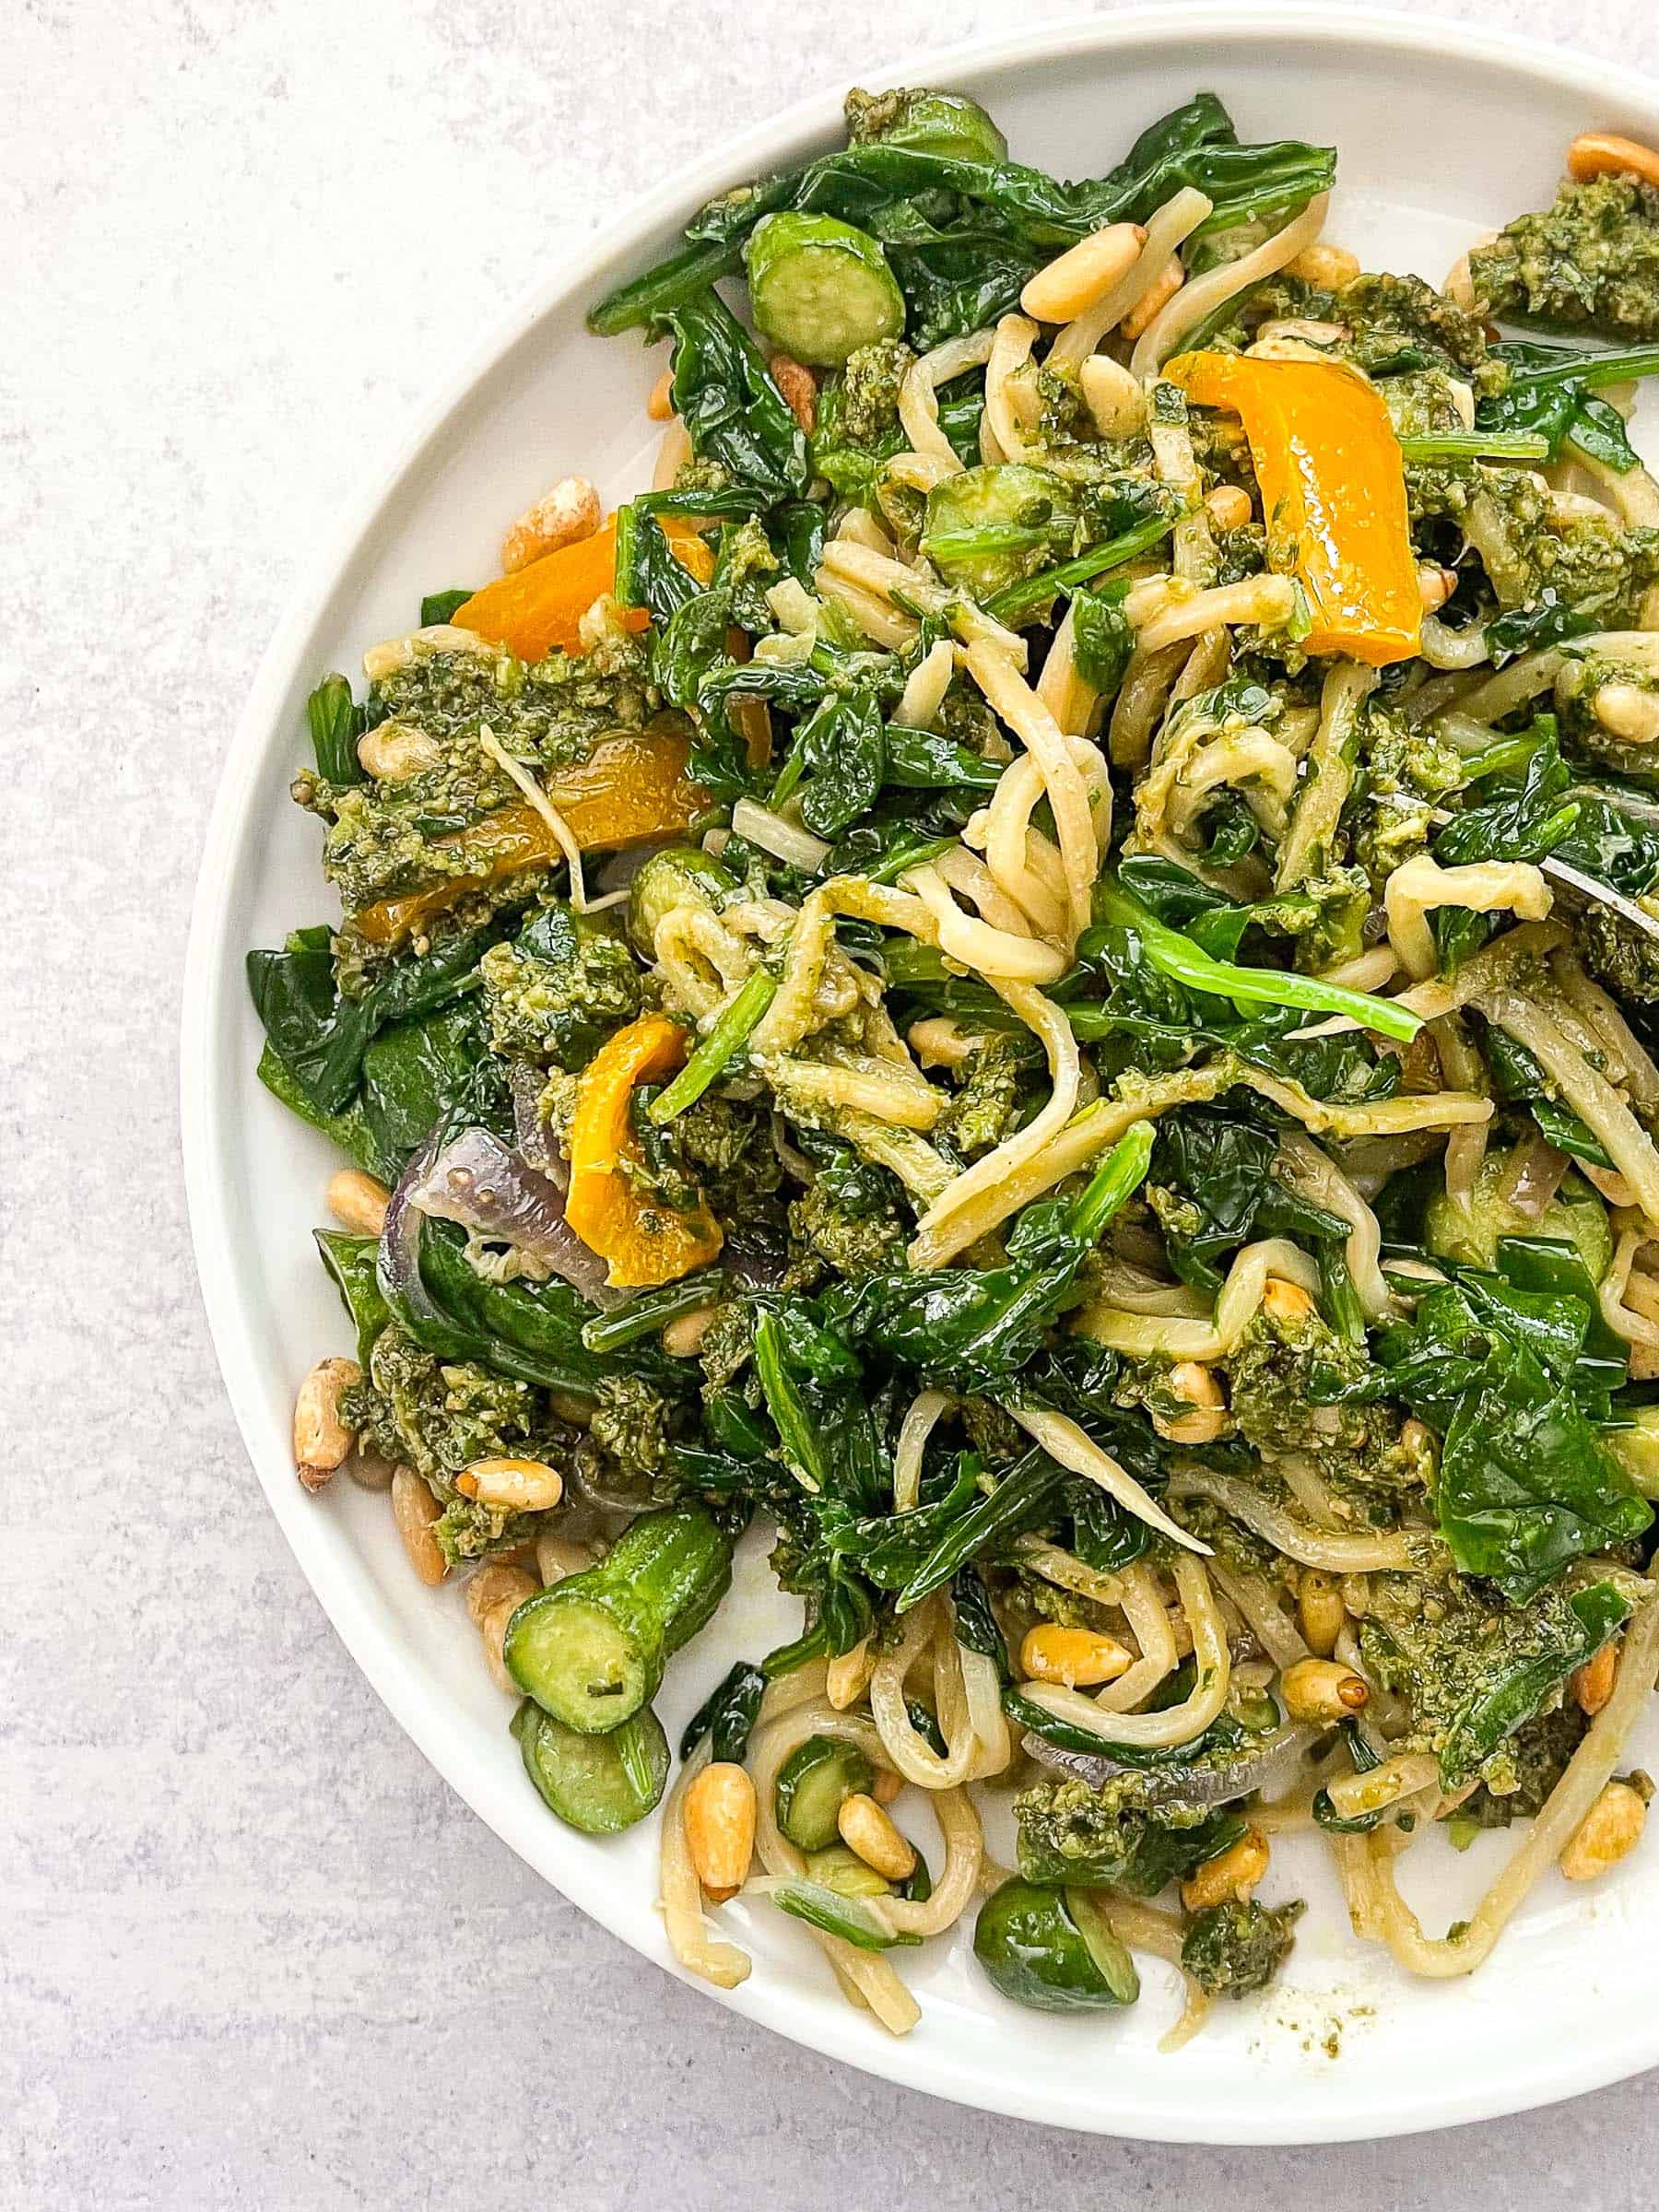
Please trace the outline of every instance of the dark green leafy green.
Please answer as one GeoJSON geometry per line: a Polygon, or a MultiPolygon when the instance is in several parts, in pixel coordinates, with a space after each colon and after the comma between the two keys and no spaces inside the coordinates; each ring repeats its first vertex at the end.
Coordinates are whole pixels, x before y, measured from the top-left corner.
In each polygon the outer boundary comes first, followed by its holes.
{"type": "Polygon", "coordinates": [[[365,713],[354,701],[347,678],[335,673],[326,676],[308,698],[306,713],[318,771],[334,785],[352,785],[367,781],[357,754],[357,743],[365,726],[365,713]]]}

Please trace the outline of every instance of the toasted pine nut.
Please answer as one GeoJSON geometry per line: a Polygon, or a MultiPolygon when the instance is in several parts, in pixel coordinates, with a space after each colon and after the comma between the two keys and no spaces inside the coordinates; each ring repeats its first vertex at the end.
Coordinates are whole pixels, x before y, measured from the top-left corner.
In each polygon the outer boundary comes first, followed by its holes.
{"type": "Polygon", "coordinates": [[[1071,1688],[1097,1686],[1115,1679],[1127,1670],[1132,1662],[1130,1653],[1113,1638],[1088,1629],[1043,1623],[1030,1629],[1022,1641],[1020,1655],[1023,1671],[1030,1678],[1071,1688]]]}
{"type": "Polygon", "coordinates": [[[378,782],[395,783],[406,782],[438,765],[443,755],[438,741],[427,732],[390,720],[361,736],[357,745],[358,759],[365,772],[378,782]]]}
{"type": "Polygon", "coordinates": [[[875,1657],[870,1649],[870,1638],[866,1636],[859,1641],[850,1651],[829,1661],[826,1675],[825,1695],[834,1710],[843,1711],[854,1704],[865,1693],[874,1670],[875,1657]]]}
{"type": "Polygon", "coordinates": [[[501,561],[504,574],[514,573],[548,553],[592,537],[599,529],[604,511],[596,488],[580,476],[559,479],[544,496],[517,518],[503,541],[501,561]]]}
{"type": "Polygon", "coordinates": [[[1651,186],[1659,187],[1659,153],[1641,143],[1610,133],[1585,133],[1573,140],[1567,150],[1568,175],[1579,182],[1608,173],[1630,173],[1651,186]]]}
{"type": "Polygon", "coordinates": [[[1197,1912],[1231,1900],[1246,1902],[1267,1871],[1271,1853],[1266,1837],[1252,1825],[1233,1845],[1199,1867],[1180,1888],[1183,1905],[1189,1912],[1197,1912]]]}
{"type": "Polygon", "coordinates": [[[711,1896],[722,1901],[740,1888],[747,1875],[755,1841],[757,1801],[754,1784],[744,1768],[729,1762],[713,1762],[696,1777],[686,1794],[683,1814],[687,1841],[700,1881],[711,1896]]]}
{"type": "Polygon", "coordinates": [[[1456,589],[1457,578],[1454,570],[1437,564],[1424,563],[1418,566],[1417,575],[1420,606],[1425,613],[1435,613],[1447,603],[1456,589]]]}
{"type": "Polygon", "coordinates": [[[1561,1874],[1570,1881],[1582,1882],[1593,1879],[1630,1853],[1641,1836],[1647,1815],[1647,1805],[1639,1791],[1625,1781],[1612,1781],[1604,1789],[1561,1853],[1559,1863],[1561,1874]]]}
{"type": "Polygon", "coordinates": [[[1172,254],[1147,292],[1124,318],[1120,327],[1124,336],[1133,341],[1140,337],[1162,310],[1182,287],[1185,281],[1184,271],[1178,258],[1172,254]]]}
{"type": "Polygon", "coordinates": [[[1361,264],[1351,252],[1331,244],[1320,242],[1307,247],[1288,265],[1288,272],[1323,289],[1338,290],[1350,283],[1360,274],[1361,264]]]}
{"type": "Polygon", "coordinates": [[[784,352],[775,352],[771,356],[768,365],[771,375],[804,433],[811,435],[815,428],[818,389],[817,380],[810,369],[784,352]]]}
{"type": "Polygon", "coordinates": [[[1022,312],[1034,320],[1051,324],[1066,324],[1100,300],[1120,282],[1138,259],[1147,233],[1138,223],[1118,222],[1105,226],[1079,241],[1029,278],[1020,296],[1022,312]]]}
{"type": "Polygon", "coordinates": [[[1618,1656],[1616,1645],[1609,1641],[1571,1677],[1571,1688],[1581,1711],[1589,1718],[1601,1712],[1611,1695],[1617,1675],[1618,1656]]]}
{"type": "Polygon", "coordinates": [[[1495,243],[1499,233],[1489,229],[1481,233],[1468,251],[1458,259],[1441,288],[1442,294],[1465,312],[1473,313],[1477,311],[1477,302],[1474,293],[1470,262],[1470,253],[1495,243]]]}
{"type": "Polygon", "coordinates": [[[339,1401],[343,1391],[362,1382],[362,1371],[355,1360],[333,1357],[317,1364],[306,1376],[296,1399],[292,1434],[293,1451],[300,1481],[311,1491],[322,1488],[345,1460],[352,1448],[353,1435],[340,1418],[339,1401]]]}
{"type": "Polygon", "coordinates": [[[488,1670],[497,1687],[510,1696],[522,1697],[522,1689],[510,1672],[504,1660],[504,1641],[507,1630],[520,1601],[509,1596],[499,1600],[477,1624],[488,1670]]]}
{"type": "Polygon", "coordinates": [[[475,1625],[481,1627],[487,1615],[498,1605],[509,1601],[515,1607],[535,1594],[538,1585],[535,1578],[523,1569],[496,1559],[485,1559],[471,1575],[466,1585],[465,1599],[468,1614],[475,1625]]]}
{"type": "Polygon", "coordinates": [[[1474,313],[1477,304],[1474,293],[1469,253],[1458,257],[1441,287],[1443,295],[1466,312],[1474,313]]]}
{"type": "Polygon", "coordinates": [[[1599,686],[1591,702],[1595,719],[1612,735],[1630,744],[1645,745],[1659,741],[1659,695],[1633,684],[1615,683],[1599,686]]]}
{"type": "Polygon", "coordinates": [[[409,1561],[419,1580],[429,1586],[436,1586],[443,1581],[448,1568],[442,1553],[430,1531],[441,1510],[429,1488],[412,1468],[400,1465],[394,1471],[391,1492],[394,1519],[409,1561]]]}
{"type": "Polygon", "coordinates": [[[1248,524],[1253,512],[1250,497],[1241,488],[1230,485],[1217,485],[1206,495],[1205,506],[1215,527],[1229,533],[1248,524]]]}
{"type": "Polygon", "coordinates": [[[1192,1412],[1171,1419],[1156,1413],[1151,1417],[1154,1430],[1168,1441],[1189,1444],[1213,1442],[1226,1426],[1227,1414],[1221,1388],[1210,1369],[1201,1361],[1182,1360],[1172,1365],[1166,1379],[1169,1391],[1192,1407],[1192,1412]]]}
{"type": "Polygon", "coordinates": [[[466,1497],[500,1511],[528,1512],[546,1511],[557,1505],[562,1495],[562,1479],[557,1471],[539,1461],[515,1458],[490,1458],[478,1461],[456,1477],[455,1487],[466,1497]]]}
{"type": "Polygon", "coordinates": [[[494,658],[501,649],[473,631],[453,624],[436,624],[388,639],[366,650],[362,656],[362,671],[371,683],[379,684],[391,675],[434,654],[464,653],[494,658]]]}
{"type": "Polygon", "coordinates": [[[894,1802],[900,1794],[904,1785],[904,1777],[894,1770],[881,1769],[877,1772],[870,1793],[877,1805],[885,1807],[894,1802]]]}
{"type": "Polygon", "coordinates": [[[582,1571],[594,1562],[591,1547],[563,1535],[544,1532],[535,1539],[535,1555],[536,1569],[544,1586],[551,1587],[554,1583],[582,1571]]]}
{"type": "Polygon", "coordinates": [[[1298,1596],[1298,1615],[1302,1636],[1317,1657],[1329,1658],[1347,1616],[1335,1578],[1315,1569],[1303,1569],[1300,1575],[1298,1596]]]}
{"type": "Polygon", "coordinates": [[[677,1317],[664,1327],[661,1338],[663,1349],[673,1358],[695,1358],[713,1318],[716,1309],[713,1303],[677,1317]]]}
{"type": "Polygon", "coordinates": [[[869,1794],[855,1792],[841,1802],[836,1822],[842,1840],[859,1859],[889,1880],[903,1881],[915,1870],[917,1855],[913,1845],[900,1832],[883,1807],[869,1794]]]}
{"type": "Polygon", "coordinates": [[[924,1067],[959,1068],[967,1065],[980,1046],[977,1037],[963,1031],[953,1016],[933,1016],[915,1021],[906,1032],[907,1041],[924,1067]]]}
{"type": "Polygon", "coordinates": [[[372,1449],[366,1449],[360,1445],[346,1462],[347,1470],[352,1480],[360,1488],[368,1491],[382,1493],[390,1489],[394,1469],[393,1464],[372,1449]]]}
{"type": "Polygon", "coordinates": [[[1369,1688],[1363,1677],[1347,1666],[1327,1658],[1315,1657],[1295,1662],[1281,1676],[1280,1691],[1290,1717],[1306,1722],[1329,1722],[1342,1719],[1362,1709],[1369,1700],[1369,1688]]]}
{"type": "Polygon", "coordinates": [[[385,1185],[373,1177],[358,1170],[339,1170],[330,1180],[325,1192],[325,1204],[342,1226],[359,1235],[380,1237],[392,1194],[385,1185]]]}
{"type": "Polygon", "coordinates": [[[1147,397],[1141,382],[1126,366],[1098,353],[1083,360],[1078,371],[1079,387],[1098,433],[1104,438],[1121,439],[1133,437],[1144,427],[1147,415],[1147,397]]]}
{"type": "Polygon", "coordinates": [[[674,382],[672,366],[664,369],[652,389],[645,406],[648,417],[654,421],[665,422],[670,419],[675,412],[672,394],[674,382]]]}
{"type": "Polygon", "coordinates": [[[1314,1312],[1314,1302],[1309,1293],[1300,1286],[1284,1278],[1269,1276],[1265,1283],[1262,1304],[1262,1311],[1276,1321],[1287,1322],[1303,1319],[1314,1312]]]}

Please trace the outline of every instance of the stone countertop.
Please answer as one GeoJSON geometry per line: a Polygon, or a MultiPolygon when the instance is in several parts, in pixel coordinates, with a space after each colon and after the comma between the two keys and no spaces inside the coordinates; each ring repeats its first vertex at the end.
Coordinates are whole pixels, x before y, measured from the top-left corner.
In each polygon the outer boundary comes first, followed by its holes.
{"type": "MultiPolygon", "coordinates": [[[[1008,25],[994,0],[841,0],[841,5],[479,0],[12,0],[0,73],[0,201],[10,216],[0,278],[0,700],[13,804],[0,817],[10,925],[0,936],[0,1124],[8,1138],[0,1319],[12,1410],[11,1538],[0,1559],[0,2208],[33,2212],[476,2206],[534,2199],[586,2207],[927,2207],[1275,2206],[1339,2196],[1351,2212],[1467,2202],[1469,2172],[1498,2171],[1516,2206],[1646,2205],[1659,2130],[1647,2080],[1497,2125],[1355,2150],[1220,2153],[1098,2140],[988,2119],[841,2070],[727,2014],[633,1955],[538,1883],[426,1767],[337,1643],[256,1492],[221,1389],[198,1304],[176,1158],[175,1003],[199,841],[235,713],[300,563],[398,419],[558,253],[708,141],[891,55],[1008,25]]],[[[1443,11],[1659,69],[1659,25],[1645,0],[1449,0],[1443,11]]]]}

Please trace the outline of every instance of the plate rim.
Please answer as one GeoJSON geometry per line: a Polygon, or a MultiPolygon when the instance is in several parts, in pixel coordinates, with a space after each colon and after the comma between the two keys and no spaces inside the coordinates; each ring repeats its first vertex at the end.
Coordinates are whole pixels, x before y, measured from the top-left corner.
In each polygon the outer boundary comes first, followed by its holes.
{"type": "MultiPolygon", "coordinates": [[[[429,1692],[394,1630],[377,1618],[353,1571],[321,1551],[285,1451],[270,1451],[251,1380],[259,1347],[237,1279],[219,1127],[227,1106],[214,1065],[230,975],[240,983],[240,947],[225,943],[236,880],[230,856],[251,808],[269,733],[300,653],[346,572],[364,554],[377,515],[500,363],[561,305],[591,300],[612,265],[636,253],[652,233],[739,177],[778,165],[801,140],[833,129],[840,117],[841,88],[829,83],[673,172],[528,286],[420,404],[402,414],[395,432],[300,563],[229,740],[206,824],[182,971],[179,1100],[185,1193],[195,1269],[215,1353],[245,1451],[300,1569],[346,1649],[394,1720],[461,1800],[545,1880],[634,1951],[736,2014],[877,2078],[1009,2118],[1131,2139],[1227,2145],[1294,2145],[1381,2139],[1530,2111],[1622,2080],[1659,2062],[1659,2015],[1576,2053],[1540,2049],[1535,2063],[1503,2080],[1435,2095],[1402,2088],[1370,2101],[1333,2081],[1328,2111],[1317,2121],[1276,2122],[1269,2100],[1194,2103],[1171,2112],[1086,2103],[1081,2074],[1050,2088],[957,2081],[948,2052],[919,2038],[878,2041],[853,2008],[791,2017],[789,1978],[757,1974],[732,1993],[711,1989],[641,1942],[638,1902],[613,1901],[614,1889],[579,1879],[576,1897],[543,1871],[518,1821],[483,1804],[470,1725],[429,1692]]],[[[1339,6],[1333,0],[1155,0],[1107,17],[1070,18],[859,65],[876,82],[924,81],[1037,60],[1084,59],[1201,38],[1228,52],[1291,33],[1320,46],[1416,53],[1432,62],[1477,61],[1487,69],[1624,110],[1647,109],[1659,131],[1659,80],[1535,37],[1504,33],[1399,9],[1339,6]]]]}

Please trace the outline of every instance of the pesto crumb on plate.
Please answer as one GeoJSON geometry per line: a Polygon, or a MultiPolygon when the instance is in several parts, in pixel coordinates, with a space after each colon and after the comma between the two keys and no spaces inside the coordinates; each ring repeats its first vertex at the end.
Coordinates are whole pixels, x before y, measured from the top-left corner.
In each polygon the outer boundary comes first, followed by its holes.
{"type": "Polygon", "coordinates": [[[711,201],[676,253],[593,307],[594,330],[669,342],[657,480],[609,515],[584,477],[565,477],[505,525],[500,577],[429,594],[408,629],[316,687],[294,799],[317,819],[340,916],[248,957],[267,1088],[345,1156],[316,1245],[356,1334],[304,1382],[294,1453],[308,1489],[343,1466],[384,1489],[420,1579],[461,1578],[533,1790],[558,1820],[609,1836],[661,1809],[661,1904],[679,1962],[724,1988],[751,1971],[720,1916],[734,1897],[810,1929],[842,1990],[896,2035],[916,2023],[905,1958],[966,1919],[989,1986],[1040,2011],[1112,2014],[1137,2001],[1139,1952],[1182,1973],[1182,2041],[1220,1996],[1259,2002],[1296,1940],[1274,1839],[1324,1835],[1360,1941],[1437,1980],[1479,1966],[1540,1873],[1594,1878],[1639,1843],[1650,1786],[1624,1759],[1659,1665],[1648,1498],[1659,1494],[1659,496],[1626,427],[1639,381],[1659,371],[1659,156],[1604,134],[1574,141],[1559,196],[1474,248],[1444,284],[1374,270],[1324,235],[1335,153],[1298,140],[1247,145],[1207,92],[1147,126],[1110,173],[1070,184],[1019,163],[975,100],[918,90],[849,96],[844,147],[711,201]],[[679,1649],[718,1612],[751,1523],[803,1617],[793,1641],[740,1657],[676,1745],[653,1706],[679,1649]],[[1395,1861],[1513,1824],[1512,1855],[1468,1917],[1432,1936],[1399,1892],[1395,1861]],[[1018,1836],[1012,1869],[990,1857],[982,1817],[998,1806],[1018,1836]]]}

